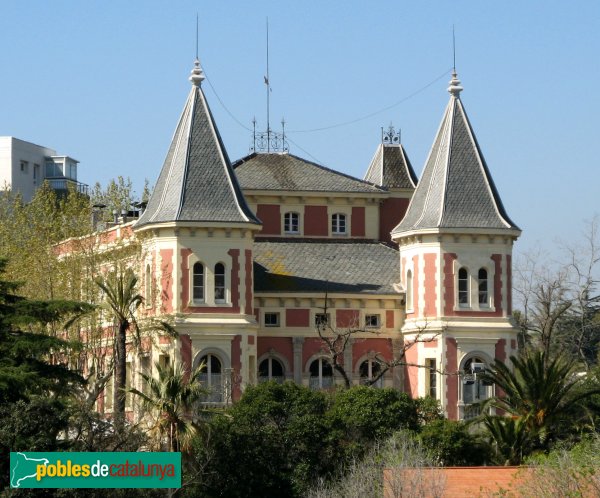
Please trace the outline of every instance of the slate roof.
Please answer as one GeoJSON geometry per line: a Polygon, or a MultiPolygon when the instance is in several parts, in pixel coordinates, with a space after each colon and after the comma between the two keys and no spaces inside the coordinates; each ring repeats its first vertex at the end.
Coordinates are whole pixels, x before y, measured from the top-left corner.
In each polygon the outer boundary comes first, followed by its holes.
{"type": "Polygon", "coordinates": [[[424,169],[404,219],[392,231],[392,235],[423,229],[463,228],[519,230],[506,213],[459,96],[460,84],[455,75],[449,90],[452,94],[424,169]]]}
{"type": "Polygon", "coordinates": [[[379,186],[387,188],[399,188],[414,189],[417,184],[417,177],[402,145],[386,144],[380,144],[377,149],[373,158],[365,175],[364,180],[379,186]]]}
{"type": "Polygon", "coordinates": [[[336,241],[317,239],[261,239],[254,242],[254,288],[256,292],[296,292],[386,294],[393,294],[397,293],[393,286],[399,275],[399,255],[397,250],[389,246],[378,242],[364,241],[336,241]]]}
{"type": "Polygon", "coordinates": [[[146,210],[136,225],[136,228],[148,224],[182,221],[197,221],[231,223],[244,223],[261,224],[247,205],[236,178],[221,138],[200,85],[203,78],[198,62],[192,76],[193,84],[175,132],[162,169],[146,210]]]}
{"type": "Polygon", "coordinates": [[[233,165],[236,174],[243,189],[252,190],[297,191],[324,192],[341,192],[374,193],[383,192],[383,190],[364,181],[319,165],[289,153],[253,153],[237,161],[233,165]]]}

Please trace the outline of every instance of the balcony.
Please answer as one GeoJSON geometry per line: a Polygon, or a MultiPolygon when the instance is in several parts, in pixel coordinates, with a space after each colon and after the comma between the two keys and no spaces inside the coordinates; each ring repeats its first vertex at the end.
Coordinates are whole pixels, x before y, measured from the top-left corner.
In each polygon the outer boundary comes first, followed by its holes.
{"type": "Polygon", "coordinates": [[[54,190],[59,194],[65,194],[70,189],[74,189],[78,193],[89,197],[89,186],[86,184],[78,182],[78,181],[66,178],[46,178],[45,181],[47,181],[50,187],[54,190]]]}

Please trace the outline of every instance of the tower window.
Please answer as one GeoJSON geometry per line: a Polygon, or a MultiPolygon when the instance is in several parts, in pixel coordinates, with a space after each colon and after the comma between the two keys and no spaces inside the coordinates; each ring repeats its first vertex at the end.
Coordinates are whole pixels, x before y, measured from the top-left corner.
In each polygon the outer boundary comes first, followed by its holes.
{"type": "Polygon", "coordinates": [[[214,271],[214,290],[215,302],[222,303],[226,301],[225,284],[225,266],[221,263],[216,263],[214,271]]]}
{"type": "Polygon", "coordinates": [[[207,354],[200,359],[200,364],[204,364],[198,379],[209,392],[203,400],[205,402],[223,402],[224,388],[222,370],[222,365],[220,359],[215,355],[211,354],[207,354]]]}
{"type": "Polygon", "coordinates": [[[468,272],[466,268],[460,268],[458,274],[458,302],[460,307],[469,307],[469,277],[468,272]]]}
{"type": "Polygon", "coordinates": [[[199,302],[204,301],[204,267],[202,263],[198,262],[193,265],[193,300],[199,302]]]}
{"type": "Polygon", "coordinates": [[[480,306],[489,306],[488,283],[488,274],[486,268],[481,268],[478,272],[478,297],[480,306]]]}
{"type": "Polygon", "coordinates": [[[425,360],[427,384],[426,382],[427,395],[433,398],[437,398],[437,375],[436,358],[429,358],[425,360]]]}
{"type": "Polygon", "coordinates": [[[331,228],[332,234],[336,234],[338,235],[342,234],[346,234],[346,215],[344,214],[336,213],[332,215],[331,222],[331,228]]]}
{"type": "Polygon", "coordinates": [[[284,214],[284,232],[290,234],[299,234],[299,214],[294,212],[288,212],[284,214]]]}
{"type": "Polygon", "coordinates": [[[408,270],[406,274],[406,310],[413,310],[413,275],[411,270],[408,270]]]}

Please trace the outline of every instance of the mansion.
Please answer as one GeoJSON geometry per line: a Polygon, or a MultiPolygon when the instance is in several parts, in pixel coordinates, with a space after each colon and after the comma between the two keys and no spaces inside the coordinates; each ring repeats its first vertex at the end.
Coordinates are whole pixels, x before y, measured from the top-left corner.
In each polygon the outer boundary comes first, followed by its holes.
{"type": "Polygon", "coordinates": [[[129,353],[132,372],[149,368],[156,361],[180,362],[190,369],[205,361],[204,383],[211,388],[210,403],[226,403],[239,398],[245,387],[265,380],[292,381],[317,389],[327,389],[343,382],[331,364],[316,328],[326,322],[333,331],[353,330],[343,353],[343,368],[354,385],[378,378],[375,386],[394,387],[415,397],[430,395],[438,399],[448,419],[473,417],[477,402],[493,394],[493,387],[480,382],[477,376],[495,359],[504,361],[517,350],[517,331],[511,319],[511,248],[521,232],[505,211],[460,98],[462,87],[454,72],[449,88],[450,97],[422,174],[418,180],[398,137],[390,132],[378,147],[361,180],[285,152],[254,152],[234,162],[230,161],[202,89],[203,73],[197,60],[190,79],[192,86],[146,211],[135,221],[109,228],[106,234],[128,232],[141,241],[143,258],[138,273],[145,298],[144,312],[150,316],[171,316],[179,336],[175,339],[162,337],[145,359],[129,353]],[[380,376],[382,365],[400,359],[395,367],[380,376]]]}

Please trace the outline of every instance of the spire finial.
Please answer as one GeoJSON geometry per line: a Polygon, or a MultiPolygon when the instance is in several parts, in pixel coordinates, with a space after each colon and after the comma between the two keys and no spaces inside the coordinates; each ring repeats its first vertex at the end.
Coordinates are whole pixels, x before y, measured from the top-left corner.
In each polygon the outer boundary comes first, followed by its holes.
{"type": "Polygon", "coordinates": [[[452,78],[449,84],[448,91],[453,97],[459,98],[459,95],[463,88],[460,81],[457,77],[456,66],[456,54],[455,31],[454,24],[452,28],[453,52],[453,65],[452,78]]]}
{"type": "Polygon", "coordinates": [[[199,22],[198,13],[196,19],[196,56],[195,60],[194,67],[189,78],[193,85],[200,86],[205,77],[201,67],[198,55],[199,37],[198,35],[199,29],[198,30],[199,22]]]}
{"type": "Polygon", "coordinates": [[[202,82],[205,78],[204,74],[200,65],[200,62],[198,58],[196,58],[194,63],[194,67],[189,78],[193,85],[198,86],[200,86],[202,82]]]}
{"type": "Polygon", "coordinates": [[[461,81],[457,78],[457,74],[455,70],[452,73],[452,79],[450,80],[448,89],[447,89],[450,94],[456,98],[459,98],[459,95],[463,88],[461,84],[461,81]]]}

